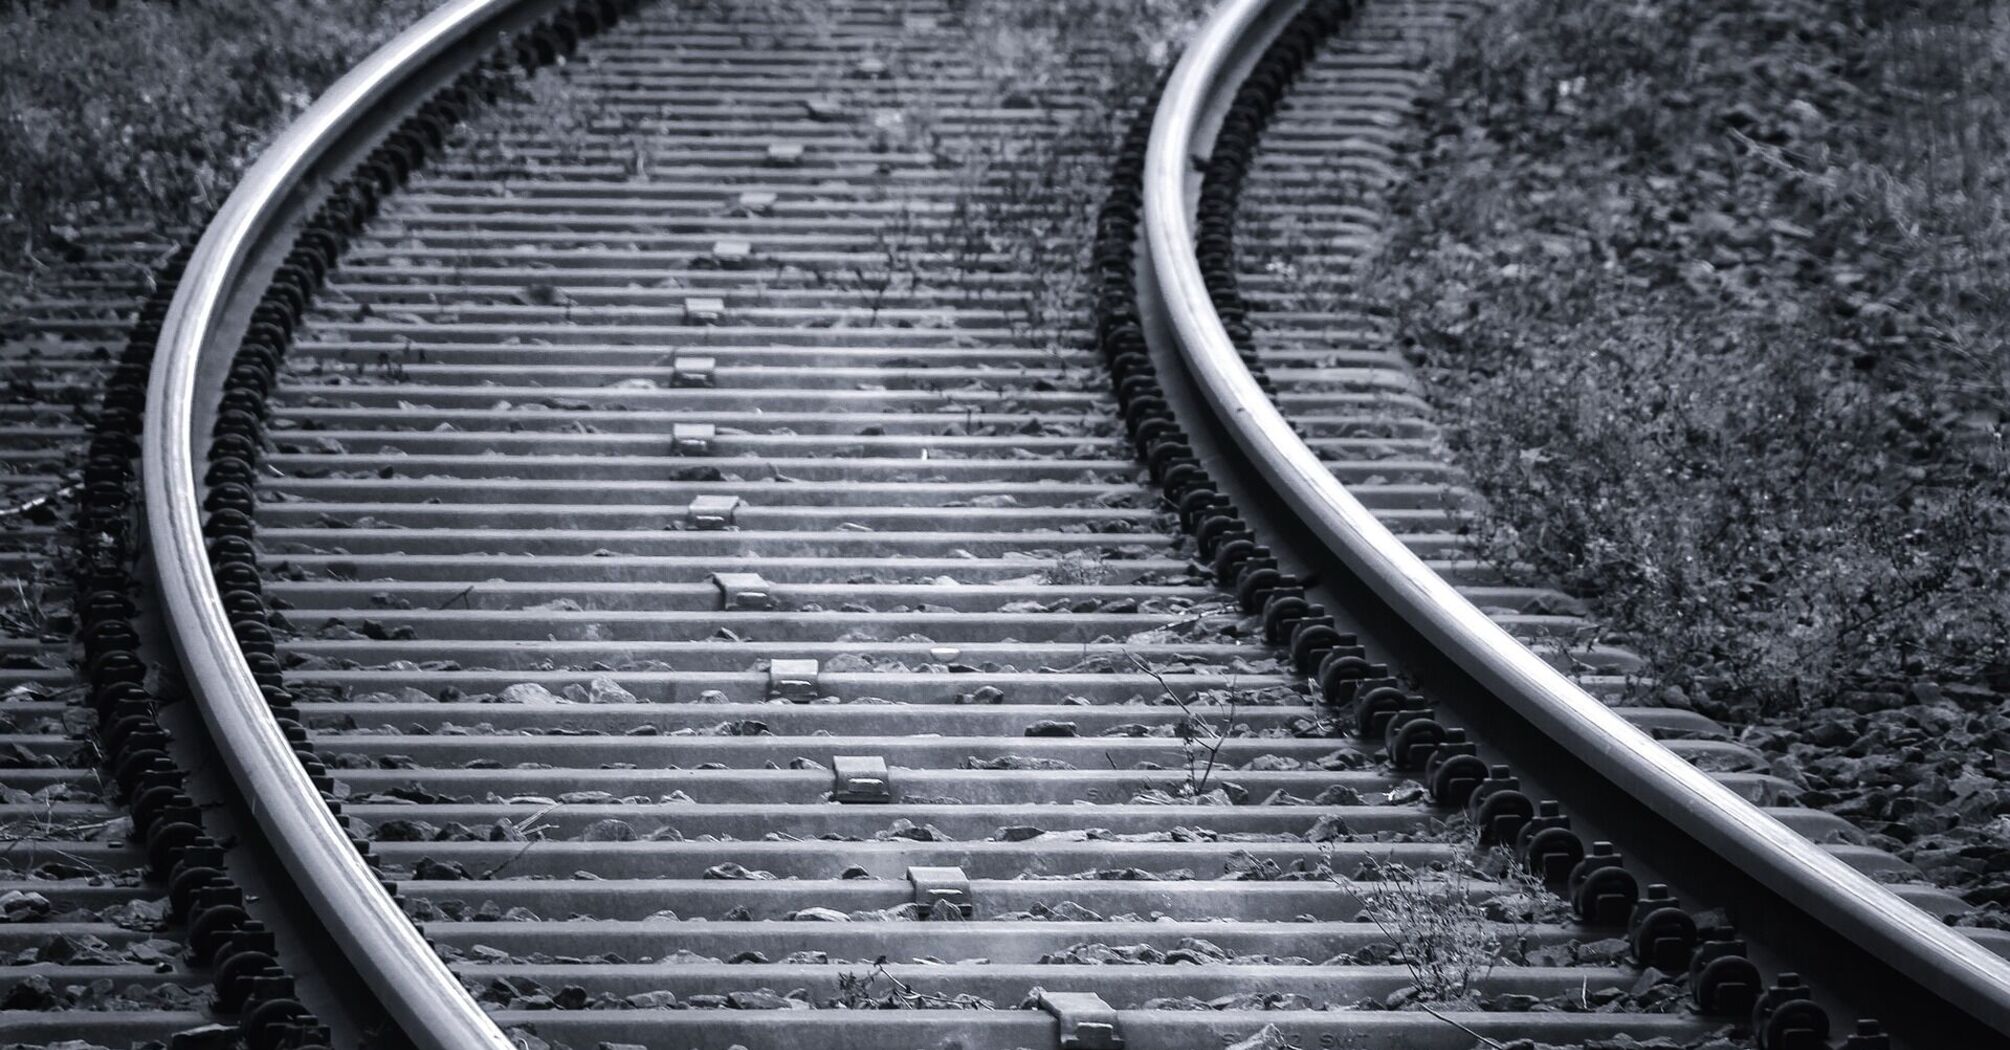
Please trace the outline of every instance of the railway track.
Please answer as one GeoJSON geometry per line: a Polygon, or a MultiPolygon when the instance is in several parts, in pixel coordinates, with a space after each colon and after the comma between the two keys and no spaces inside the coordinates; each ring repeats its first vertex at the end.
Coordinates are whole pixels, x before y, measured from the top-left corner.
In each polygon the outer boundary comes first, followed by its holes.
{"type": "MultiPolygon", "coordinates": [[[[359,68],[274,146],[191,253],[167,266],[94,420],[72,589],[102,797],[133,812],[130,838],[89,847],[116,879],[13,865],[53,902],[158,900],[174,980],[202,989],[179,1014],[0,1005],[0,1038],[49,1042],[72,1030],[109,1045],[198,1029],[179,1041],[303,1047],[379,1040],[389,1024],[418,1046],[1411,1046],[1550,1044],[1880,1048],[1879,1017],[1909,1046],[1988,1045],[2010,1030],[2002,962],[1931,918],[1959,908],[1786,792],[1715,726],[1689,712],[1615,706],[1624,652],[1580,652],[1576,681],[1524,646],[1567,626],[1541,593],[1509,588],[1461,558],[1427,410],[1363,312],[1298,302],[1296,274],[1237,268],[1251,230],[1296,229],[1304,267],[1343,267],[1373,242],[1375,194],[1420,75],[1406,48],[1462,7],[1230,1],[1209,16],[1159,90],[1114,33],[1082,63],[1023,93],[987,81],[981,5],[855,0],[808,8],[456,0],[359,68]],[[1356,172],[1338,198],[1316,171],[1356,172]],[[1104,125],[1110,82],[1133,90],[1104,125]]],[[[6,713],[57,715],[54,699],[20,694],[6,713]]],[[[50,725],[23,746],[75,752],[50,725]]]]}
{"type": "MultiPolygon", "coordinates": [[[[11,583],[0,653],[0,732],[6,736],[0,766],[0,833],[7,867],[0,875],[1,1017],[7,1040],[79,1037],[113,1046],[211,1025],[207,981],[200,966],[191,966],[179,927],[131,849],[128,810],[100,778],[82,676],[70,667],[75,617],[68,574],[82,478],[73,468],[92,438],[90,421],[101,384],[129,341],[152,342],[129,304],[148,295],[147,273],[174,249],[137,230],[110,230],[72,244],[62,280],[44,283],[14,309],[4,325],[7,390],[0,426],[0,570],[11,583]]],[[[163,294],[151,309],[166,308],[163,294]]]]}

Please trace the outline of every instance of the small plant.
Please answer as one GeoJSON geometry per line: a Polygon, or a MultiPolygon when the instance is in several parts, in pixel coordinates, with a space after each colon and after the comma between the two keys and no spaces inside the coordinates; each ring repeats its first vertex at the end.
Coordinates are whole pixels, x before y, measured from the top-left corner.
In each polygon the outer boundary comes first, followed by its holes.
{"type": "Polygon", "coordinates": [[[520,849],[477,877],[482,880],[495,879],[528,853],[531,848],[538,843],[546,840],[546,834],[558,825],[542,822],[545,816],[563,807],[565,803],[549,803],[519,821],[499,820],[494,826],[494,833],[500,836],[500,841],[515,841],[521,843],[520,849]]]}
{"type": "Polygon", "coordinates": [[[1382,867],[1380,884],[1363,895],[1363,915],[1397,946],[1397,959],[1409,970],[1417,1000],[1438,1003],[1472,1003],[1477,997],[1482,983],[1500,959],[1501,939],[1487,919],[1485,909],[1469,898],[1474,873],[1463,864],[1446,871],[1416,871],[1400,864],[1382,867]]]}
{"type": "Polygon", "coordinates": [[[1100,553],[1082,550],[1071,550],[1060,555],[1040,572],[1041,582],[1045,585],[1079,587],[1102,585],[1111,575],[1111,570],[1100,553]]]}
{"type": "Polygon", "coordinates": [[[1000,306],[1015,342],[1040,344],[1060,360],[1078,328],[1088,300],[1086,257],[1089,225],[1104,187],[1107,158],[1129,113],[1198,13],[1196,0],[1079,0],[1027,3],[1016,0],[956,0],[942,30],[960,31],[959,61],[945,66],[942,75],[908,80],[882,124],[883,148],[925,151],[953,181],[950,214],[920,238],[926,256],[964,285],[966,299],[1000,306]],[[980,136],[949,126],[943,98],[967,97],[975,107],[1001,105],[1025,114],[1008,135],[980,136]],[[950,77],[983,85],[976,91],[940,82],[950,77]]]}
{"type": "Polygon", "coordinates": [[[59,634],[50,613],[50,595],[45,581],[39,577],[32,579],[16,578],[0,584],[12,590],[13,600],[0,609],[0,627],[13,637],[41,639],[59,634]]]}
{"type": "Polygon", "coordinates": [[[833,1005],[840,1009],[871,1010],[956,1009],[963,1010],[987,1010],[995,1008],[990,1002],[969,993],[948,996],[918,991],[887,971],[888,957],[880,955],[871,970],[863,973],[847,969],[838,975],[838,994],[833,1005]]]}
{"type": "Polygon", "coordinates": [[[874,248],[869,254],[874,264],[854,264],[830,274],[818,270],[815,278],[862,296],[869,310],[867,324],[877,326],[882,313],[901,297],[914,295],[924,282],[923,265],[917,246],[926,237],[913,203],[898,197],[887,197],[891,205],[883,220],[875,225],[872,234],[874,248]]]}
{"type": "Polygon", "coordinates": [[[1376,865],[1377,880],[1361,893],[1362,917],[1375,924],[1395,948],[1397,958],[1411,973],[1414,1002],[1467,1005],[1477,1003],[1484,983],[1496,965],[1520,951],[1524,922],[1547,908],[1548,891],[1527,876],[1500,850],[1482,854],[1471,836],[1455,843],[1451,859],[1443,866],[1419,870],[1395,862],[1376,865]],[[1497,885],[1505,891],[1488,900],[1481,892],[1497,885]]]}
{"type": "Polygon", "coordinates": [[[1160,673],[1135,654],[1126,654],[1137,669],[1152,678],[1159,686],[1164,696],[1180,709],[1183,715],[1179,736],[1187,781],[1185,785],[1187,797],[1198,798],[1208,791],[1211,778],[1217,766],[1220,752],[1234,731],[1238,706],[1235,694],[1231,691],[1226,714],[1220,725],[1196,712],[1187,700],[1179,696],[1160,673]]]}

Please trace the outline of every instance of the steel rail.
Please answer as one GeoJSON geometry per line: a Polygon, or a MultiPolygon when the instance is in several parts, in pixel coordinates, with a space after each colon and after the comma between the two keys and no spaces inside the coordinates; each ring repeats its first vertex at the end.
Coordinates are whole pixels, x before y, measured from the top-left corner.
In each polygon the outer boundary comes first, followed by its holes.
{"type": "Polygon", "coordinates": [[[379,881],[322,800],[267,705],[236,639],[205,554],[196,468],[200,425],[209,413],[197,409],[201,380],[232,353],[224,331],[231,299],[253,271],[258,252],[284,224],[303,191],[343,161],[343,143],[373,126],[381,107],[415,88],[431,65],[525,10],[547,6],[540,0],[450,0],[350,70],[272,143],[219,210],[199,242],[165,318],[147,399],[142,465],[153,580],[185,680],[237,789],[244,794],[264,835],[311,908],[403,1032],[422,1050],[512,1050],[513,1043],[476,1003],[379,881]]]}
{"type": "Polygon", "coordinates": [[[1348,492],[1273,406],[1242,361],[1212,304],[1195,252],[1189,157],[1206,142],[1209,107],[1236,88],[1231,72],[1262,27],[1300,0],[1224,0],[1201,27],[1168,82],[1151,135],[1145,170],[1144,219],[1149,264],[1180,353],[1208,405],[1274,494],[1318,541],[1436,650],[1549,738],[1566,747],[1590,768],[1738,870],[1971,1017],[2010,1038],[2010,963],[1961,935],[1772,818],[1633,726],[1512,637],[1427,566],[1348,492]]]}

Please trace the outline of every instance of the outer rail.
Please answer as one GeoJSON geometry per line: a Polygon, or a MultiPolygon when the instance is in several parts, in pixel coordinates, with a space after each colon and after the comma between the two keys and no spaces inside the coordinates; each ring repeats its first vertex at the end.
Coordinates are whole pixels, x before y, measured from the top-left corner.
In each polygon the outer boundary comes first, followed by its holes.
{"type": "Polygon", "coordinates": [[[258,825],[298,887],[354,966],[410,1039],[425,1050],[512,1050],[513,1044],[480,1008],[400,909],[323,803],[267,706],[233,633],[206,556],[199,510],[196,444],[208,408],[198,409],[200,380],[232,351],[224,342],[229,305],[268,239],[282,226],[303,190],[341,161],[344,142],[370,129],[378,108],[413,89],[433,63],[542,0],[450,0],[349,71],[271,145],[224,204],[198,243],[163,325],[148,397],[142,461],[154,581],[188,687],[237,787],[251,803],[258,825]]]}
{"type": "Polygon", "coordinates": [[[1977,1020],[2010,1038],[2010,963],[1950,929],[1767,815],[1619,717],[1499,627],[1427,566],[1350,494],[1288,425],[1239,358],[1209,296],[1195,253],[1188,166],[1213,102],[1236,87],[1231,72],[1262,27],[1300,0],[1224,0],[1194,38],[1166,87],[1152,132],[1145,170],[1144,220],[1149,261],[1181,354],[1210,408],[1270,488],[1321,544],[1436,649],[1523,718],[1579,757],[1586,765],[1754,880],[1977,1020]]]}

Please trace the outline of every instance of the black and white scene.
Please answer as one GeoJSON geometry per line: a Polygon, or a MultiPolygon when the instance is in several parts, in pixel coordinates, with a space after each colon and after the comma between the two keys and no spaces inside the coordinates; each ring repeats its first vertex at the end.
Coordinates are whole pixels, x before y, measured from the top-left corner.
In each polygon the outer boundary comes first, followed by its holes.
{"type": "Polygon", "coordinates": [[[0,0],[0,1050],[2010,1050],[2010,2],[1947,0],[0,0]]]}

